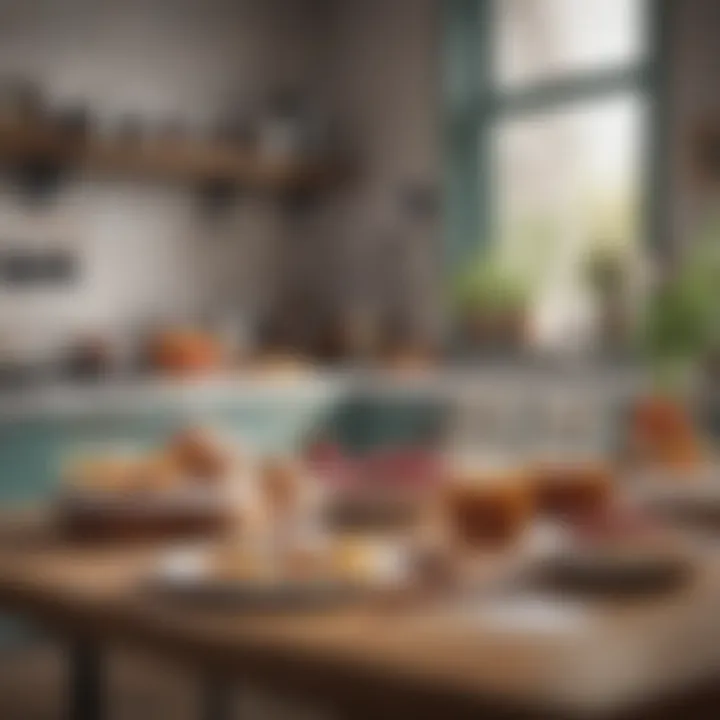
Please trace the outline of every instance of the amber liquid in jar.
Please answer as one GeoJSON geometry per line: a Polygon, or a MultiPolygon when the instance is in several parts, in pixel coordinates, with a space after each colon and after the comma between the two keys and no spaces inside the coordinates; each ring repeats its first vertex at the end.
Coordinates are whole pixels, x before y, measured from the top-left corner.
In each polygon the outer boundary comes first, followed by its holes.
{"type": "Polygon", "coordinates": [[[554,516],[567,517],[587,516],[601,511],[607,507],[612,495],[612,474],[609,468],[599,464],[556,464],[537,467],[530,474],[536,506],[540,512],[554,516]]]}
{"type": "Polygon", "coordinates": [[[527,525],[531,511],[531,500],[528,495],[526,486],[517,477],[499,474],[495,476],[455,477],[447,489],[446,498],[447,519],[453,539],[466,548],[497,547],[505,546],[518,538],[527,525]]]}

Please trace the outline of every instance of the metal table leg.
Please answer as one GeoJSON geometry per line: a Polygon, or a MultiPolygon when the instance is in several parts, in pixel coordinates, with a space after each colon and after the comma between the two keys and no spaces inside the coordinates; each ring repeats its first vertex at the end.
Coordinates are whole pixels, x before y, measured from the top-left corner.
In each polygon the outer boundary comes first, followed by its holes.
{"type": "Polygon", "coordinates": [[[202,686],[201,709],[201,720],[232,720],[234,713],[234,695],[232,685],[223,679],[213,677],[205,680],[202,686]]]}
{"type": "Polygon", "coordinates": [[[103,657],[99,649],[91,643],[77,641],[71,647],[68,654],[68,695],[67,720],[102,720],[105,715],[104,676],[103,657]]]}

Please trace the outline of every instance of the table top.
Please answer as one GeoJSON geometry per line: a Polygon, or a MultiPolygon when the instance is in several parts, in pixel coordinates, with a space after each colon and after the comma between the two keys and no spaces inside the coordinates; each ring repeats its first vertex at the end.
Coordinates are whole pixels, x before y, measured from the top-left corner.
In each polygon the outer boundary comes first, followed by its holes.
{"type": "Polygon", "coordinates": [[[201,609],[152,592],[146,583],[162,551],[159,547],[72,547],[46,534],[9,531],[6,522],[0,542],[0,610],[21,613],[54,629],[101,643],[127,643],[230,676],[246,678],[307,697],[369,702],[392,688],[404,688],[406,702],[412,693],[425,693],[426,699],[452,697],[468,709],[487,702],[537,709],[543,718],[551,711],[572,714],[618,710],[720,675],[720,622],[715,615],[720,597],[720,565],[709,551],[689,585],[666,596],[624,603],[565,599],[530,590],[458,600],[377,607],[355,606],[320,613],[296,612],[249,613],[230,608],[201,609]]]}

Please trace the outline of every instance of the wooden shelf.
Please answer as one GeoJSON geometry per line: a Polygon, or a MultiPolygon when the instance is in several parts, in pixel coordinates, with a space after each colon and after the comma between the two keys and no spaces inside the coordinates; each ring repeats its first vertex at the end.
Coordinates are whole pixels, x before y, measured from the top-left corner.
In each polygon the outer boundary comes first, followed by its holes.
{"type": "Polygon", "coordinates": [[[329,186],[341,179],[342,175],[339,164],[323,163],[291,163],[269,162],[248,151],[210,141],[179,139],[136,140],[102,139],[91,136],[75,137],[57,128],[41,126],[22,125],[0,121],[0,161],[10,162],[41,161],[57,162],[85,173],[110,177],[129,177],[199,184],[214,182],[225,182],[272,192],[307,191],[329,186]]]}

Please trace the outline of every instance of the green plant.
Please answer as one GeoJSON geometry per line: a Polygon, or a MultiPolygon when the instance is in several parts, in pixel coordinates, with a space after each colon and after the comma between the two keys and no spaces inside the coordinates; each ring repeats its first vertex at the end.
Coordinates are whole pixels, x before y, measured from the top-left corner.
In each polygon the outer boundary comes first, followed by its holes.
{"type": "Polygon", "coordinates": [[[616,248],[599,244],[590,250],[584,265],[584,276],[592,291],[599,296],[606,296],[622,291],[625,283],[627,270],[625,260],[620,252],[616,248]]]}
{"type": "Polygon", "coordinates": [[[720,340],[720,223],[716,218],[705,226],[683,257],[679,259],[671,274],[655,287],[646,306],[641,338],[641,345],[653,369],[660,375],[667,375],[671,369],[689,365],[717,347],[720,340]]]}
{"type": "Polygon", "coordinates": [[[462,312],[484,311],[489,313],[510,312],[522,312],[527,308],[530,298],[530,289],[521,276],[491,258],[484,258],[458,274],[454,281],[452,290],[454,304],[462,312]]]}

